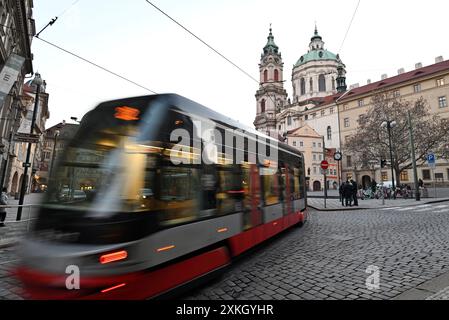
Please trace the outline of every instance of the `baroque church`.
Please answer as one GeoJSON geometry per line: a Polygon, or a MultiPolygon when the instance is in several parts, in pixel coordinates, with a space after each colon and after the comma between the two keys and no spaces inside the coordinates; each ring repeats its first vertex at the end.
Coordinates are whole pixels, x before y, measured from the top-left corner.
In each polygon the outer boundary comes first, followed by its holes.
{"type": "Polygon", "coordinates": [[[310,43],[308,52],[301,56],[293,67],[292,72],[292,79],[293,97],[289,98],[284,87],[284,66],[279,48],[275,43],[271,27],[270,29],[267,43],[263,49],[259,66],[260,74],[260,86],[256,94],[257,106],[257,114],[254,123],[257,130],[270,136],[284,140],[289,131],[304,126],[307,117],[302,117],[302,114],[322,102],[324,98],[329,97],[337,93],[346,91],[346,84],[345,67],[338,54],[333,53],[326,49],[322,38],[315,26],[315,31],[310,43]]]}

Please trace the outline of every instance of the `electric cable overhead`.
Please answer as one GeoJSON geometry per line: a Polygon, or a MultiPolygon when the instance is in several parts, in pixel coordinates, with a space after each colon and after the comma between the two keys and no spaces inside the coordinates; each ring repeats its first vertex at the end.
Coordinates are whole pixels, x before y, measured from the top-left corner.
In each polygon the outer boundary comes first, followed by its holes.
{"type": "Polygon", "coordinates": [[[64,52],[73,56],[100,69],[119,78],[137,86],[141,88],[154,94],[158,94],[156,92],[146,87],[119,74],[112,71],[93,62],[85,58],[81,57],[81,56],[63,48],[44,39],[36,37],[36,38],[45,43],[64,52]]]}
{"type": "Polygon", "coordinates": [[[48,23],[42,28],[41,29],[36,35],[37,38],[39,38],[40,34],[49,26],[51,26],[61,17],[67,12],[81,0],[75,0],[70,6],[65,9],[48,23]]]}
{"type": "Polygon", "coordinates": [[[225,60],[247,76],[251,79],[258,83],[260,82],[252,76],[247,72],[240,67],[225,56],[202,39],[184,26],[169,15],[158,7],[148,0],[144,0],[172,21],[198,40],[225,60]]]}
{"type": "Polygon", "coordinates": [[[339,51],[337,52],[340,53],[342,49],[349,32],[352,25],[354,19],[358,10],[361,0],[358,0],[358,1],[357,5],[355,9],[349,25],[343,40],[339,51]]]}

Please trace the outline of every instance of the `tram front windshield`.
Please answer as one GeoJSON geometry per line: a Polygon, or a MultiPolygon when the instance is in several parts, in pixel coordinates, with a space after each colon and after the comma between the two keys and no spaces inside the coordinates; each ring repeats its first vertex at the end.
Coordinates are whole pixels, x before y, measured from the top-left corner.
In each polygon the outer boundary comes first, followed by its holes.
{"type": "Polygon", "coordinates": [[[138,141],[140,120],[141,111],[136,112],[136,119],[130,120],[117,119],[117,108],[110,108],[111,111],[93,111],[64,152],[50,179],[49,188],[44,206],[51,208],[60,208],[84,211],[93,216],[98,215],[103,216],[112,214],[116,212],[134,212],[148,210],[149,201],[155,193],[153,187],[157,146],[138,141]]]}

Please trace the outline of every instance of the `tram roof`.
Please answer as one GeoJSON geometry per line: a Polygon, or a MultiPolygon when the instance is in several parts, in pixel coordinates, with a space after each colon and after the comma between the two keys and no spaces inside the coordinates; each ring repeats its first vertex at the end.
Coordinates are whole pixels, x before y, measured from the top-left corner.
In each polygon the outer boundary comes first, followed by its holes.
{"type": "Polygon", "coordinates": [[[195,115],[212,120],[212,121],[230,126],[243,131],[249,133],[277,142],[279,147],[287,151],[297,154],[302,154],[300,151],[280,141],[266,135],[254,129],[231,118],[225,116],[192,100],[177,94],[169,93],[165,94],[159,94],[143,96],[130,97],[121,99],[106,101],[98,105],[95,109],[104,107],[105,104],[109,104],[115,102],[122,104],[137,99],[148,99],[148,103],[157,99],[163,99],[165,103],[170,104],[189,114],[195,115]]]}

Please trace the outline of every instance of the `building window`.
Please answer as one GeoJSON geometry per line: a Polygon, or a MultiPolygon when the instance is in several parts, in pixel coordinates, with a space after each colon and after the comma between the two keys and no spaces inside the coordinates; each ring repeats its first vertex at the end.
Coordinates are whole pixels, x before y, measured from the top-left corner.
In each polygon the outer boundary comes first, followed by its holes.
{"type": "Polygon", "coordinates": [[[301,78],[300,83],[300,91],[301,95],[305,95],[306,88],[304,87],[306,87],[305,80],[304,78],[301,78]]]}
{"type": "Polygon", "coordinates": [[[281,131],[281,125],[279,125],[278,128],[279,131],[281,131]]]}
{"type": "Polygon", "coordinates": [[[266,69],[264,72],[263,79],[264,77],[264,82],[267,82],[268,80],[268,72],[266,69]]]}
{"type": "Polygon", "coordinates": [[[303,147],[304,145],[304,144],[301,140],[300,142],[300,147],[303,147]]]}
{"type": "Polygon", "coordinates": [[[313,142],[313,148],[316,148],[316,144],[317,143],[313,142]]]}
{"type": "Polygon", "coordinates": [[[358,100],[358,105],[359,107],[363,107],[364,105],[364,100],[362,99],[360,100],[358,100]]]}
{"type": "Polygon", "coordinates": [[[274,81],[279,81],[279,72],[276,68],[274,71],[274,81]]]}
{"type": "Polygon", "coordinates": [[[334,112],[334,108],[332,107],[328,110],[330,110],[330,114],[333,114],[334,112]]]}
{"type": "Polygon", "coordinates": [[[335,88],[335,79],[336,78],[332,77],[332,89],[334,92],[335,88]]]}
{"type": "Polygon", "coordinates": [[[431,180],[431,175],[430,170],[426,169],[422,170],[422,175],[424,180],[431,180]]]}
{"type": "Polygon", "coordinates": [[[321,153],[319,156],[319,160],[322,161],[323,160],[323,156],[321,153]]]}
{"type": "Polygon", "coordinates": [[[346,105],[343,105],[343,110],[345,111],[349,109],[349,108],[348,104],[344,104],[346,105]]]}
{"type": "Polygon", "coordinates": [[[312,119],[315,119],[316,117],[316,113],[313,113],[312,115],[312,119]]]}
{"type": "Polygon", "coordinates": [[[293,146],[297,147],[295,146],[297,145],[296,141],[293,141],[293,146]]]}
{"type": "Polygon", "coordinates": [[[262,99],[261,104],[261,113],[264,113],[265,111],[265,99],[262,99]]]}
{"type": "Polygon", "coordinates": [[[435,181],[439,182],[443,182],[444,180],[444,178],[443,173],[435,173],[435,181]]]}
{"type": "Polygon", "coordinates": [[[347,162],[346,160],[347,164],[347,167],[351,167],[352,165],[352,157],[351,156],[347,156],[346,158],[347,162]]]}
{"type": "Polygon", "coordinates": [[[415,84],[414,87],[414,92],[417,93],[421,92],[421,84],[415,84]]]}
{"type": "Polygon", "coordinates": [[[318,143],[318,147],[321,148],[321,143],[318,143]]]}
{"type": "Polygon", "coordinates": [[[322,110],[321,112],[321,116],[325,116],[325,110],[322,110]]]}
{"type": "Polygon", "coordinates": [[[408,172],[407,170],[403,171],[402,171],[400,176],[400,180],[403,181],[409,181],[409,177],[408,172]]]}
{"type": "Polygon", "coordinates": [[[317,154],[313,154],[313,161],[316,161],[317,160],[316,155],[317,154]]]}
{"type": "Polygon", "coordinates": [[[388,181],[388,173],[383,171],[381,174],[381,177],[382,181],[388,181]]]}
{"type": "Polygon", "coordinates": [[[393,92],[393,97],[397,98],[398,97],[400,96],[400,92],[401,91],[397,90],[393,92]]]}
{"type": "Polygon", "coordinates": [[[308,115],[305,115],[305,120],[308,120],[308,115]]]}
{"type": "Polygon", "coordinates": [[[325,76],[324,75],[320,75],[319,78],[319,92],[325,92],[326,90],[325,76]]]}
{"type": "Polygon", "coordinates": [[[437,87],[444,86],[445,84],[445,79],[443,78],[439,79],[437,81],[437,87]]]}
{"type": "Polygon", "coordinates": [[[291,116],[288,116],[287,119],[287,124],[290,126],[292,124],[292,120],[291,116]]]}
{"type": "Polygon", "coordinates": [[[344,127],[350,127],[350,119],[349,118],[345,118],[344,121],[344,127]]]}
{"type": "Polygon", "coordinates": [[[327,139],[330,140],[332,139],[332,130],[330,126],[328,126],[327,129],[327,139]]]}
{"type": "Polygon", "coordinates": [[[313,80],[314,79],[310,78],[310,92],[313,92],[313,80]]]}
{"type": "Polygon", "coordinates": [[[316,174],[317,174],[317,168],[315,167],[313,167],[313,173],[316,174]]]}
{"type": "Polygon", "coordinates": [[[446,96],[443,96],[438,98],[439,102],[439,107],[442,108],[443,108],[448,106],[446,96]]]}

